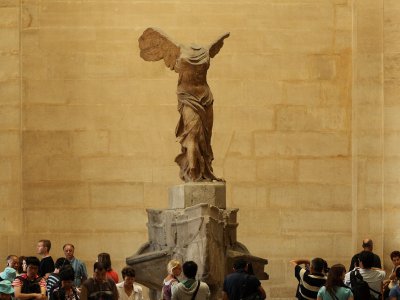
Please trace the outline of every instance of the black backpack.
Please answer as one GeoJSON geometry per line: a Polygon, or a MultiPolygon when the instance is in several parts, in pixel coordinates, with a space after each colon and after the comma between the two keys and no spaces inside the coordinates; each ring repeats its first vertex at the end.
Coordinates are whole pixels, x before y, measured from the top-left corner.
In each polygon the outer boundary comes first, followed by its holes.
{"type": "Polygon", "coordinates": [[[377,298],[373,297],[371,291],[374,292],[380,296],[381,294],[377,291],[374,290],[370,288],[367,282],[363,280],[363,278],[358,269],[355,270],[350,272],[350,282],[352,291],[354,296],[354,300],[364,300],[375,299],[377,298]]]}
{"type": "Polygon", "coordinates": [[[246,275],[244,280],[241,286],[240,293],[240,300],[263,300],[263,299],[258,291],[258,290],[252,292],[248,290],[250,289],[249,285],[249,279],[250,275],[246,275]]]}

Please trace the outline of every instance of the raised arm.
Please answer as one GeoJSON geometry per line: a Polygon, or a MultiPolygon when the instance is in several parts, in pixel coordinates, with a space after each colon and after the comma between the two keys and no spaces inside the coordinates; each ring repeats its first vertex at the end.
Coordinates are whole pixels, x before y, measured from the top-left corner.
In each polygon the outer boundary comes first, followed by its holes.
{"type": "Polygon", "coordinates": [[[306,259],[299,259],[295,260],[291,260],[290,263],[294,266],[303,264],[305,265],[309,265],[310,263],[310,261],[306,259]]]}
{"type": "Polygon", "coordinates": [[[230,34],[229,32],[224,34],[215,41],[209,46],[209,54],[212,59],[216,54],[218,54],[224,43],[224,39],[225,39],[230,36],[230,34]]]}

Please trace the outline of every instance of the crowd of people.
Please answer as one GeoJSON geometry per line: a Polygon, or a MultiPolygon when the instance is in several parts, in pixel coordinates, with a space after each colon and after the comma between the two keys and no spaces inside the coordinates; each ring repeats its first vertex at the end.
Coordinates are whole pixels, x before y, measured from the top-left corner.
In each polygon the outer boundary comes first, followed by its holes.
{"type": "Polygon", "coordinates": [[[373,241],[370,239],[364,239],[362,244],[363,250],[353,256],[347,273],[344,264],[337,264],[333,265],[329,268],[327,262],[321,258],[315,258],[311,260],[292,260],[291,262],[295,267],[295,276],[299,283],[296,292],[296,298],[301,300],[306,299],[331,300],[400,300],[400,289],[398,283],[400,276],[400,251],[393,251],[390,256],[393,264],[392,272],[386,280],[386,273],[382,268],[381,261],[378,255],[373,252],[373,241]]]}
{"type": "Polygon", "coordinates": [[[0,300],[9,300],[13,299],[20,300],[143,300],[142,289],[139,285],[135,283],[135,271],[133,267],[127,266],[122,269],[122,282],[119,282],[119,278],[118,273],[113,270],[111,266],[111,259],[109,253],[99,253],[93,271],[93,277],[89,277],[85,264],[74,256],[75,248],[73,244],[65,244],[63,247],[65,257],[61,257],[54,261],[50,254],[51,244],[50,240],[40,240],[37,245],[37,253],[43,258],[40,260],[35,256],[23,256],[9,255],[6,260],[7,265],[3,272],[0,273],[0,300]]]}
{"type": "MultiPolygon", "coordinates": [[[[35,256],[23,256],[9,255],[6,260],[8,265],[0,275],[0,300],[138,300],[143,300],[142,287],[135,282],[135,269],[128,265],[121,270],[122,280],[120,283],[118,273],[111,268],[111,259],[109,253],[99,253],[93,267],[93,276],[89,277],[85,264],[74,256],[75,246],[67,243],[63,247],[64,257],[59,258],[54,261],[50,254],[51,244],[50,240],[40,240],[37,245],[37,252],[41,257],[41,261],[35,256]]],[[[195,261],[187,261],[183,263],[178,260],[171,260],[166,267],[167,275],[162,283],[161,296],[162,300],[208,300],[211,294],[209,286],[204,282],[196,279],[198,266],[195,261]]],[[[226,277],[222,296],[224,300],[260,300],[265,299],[266,295],[259,280],[253,274],[251,265],[243,260],[239,260],[234,263],[233,272],[226,277]]]]}
{"type": "MultiPolygon", "coordinates": [[[[168,274],[163,282],[162,293],[162,300],[206,300],[210,298],[210,289],[206,283],[196,279],[197,269],[197,264],[192,261],[188,261],[182,264],[177,260],[171,260],[167,265],[168,274]],[[179,280],[179,276],[183,272],[183,279],[179,280]]],[[[252,265],[243,259],[239,259],[234,262],[232,272],[224,279],[222,295],[222,300],[261,300],[266,298],[266,294],[259,281],[252,271],[252,265]]]]}
{"type": "MultiPolygon", "coordinates": [[[[7,260],[7,266],[0,274],[0,300],[137,300],[143,300],[142,287],[135,282],[135,269],[128,265],[121,270],[122,280],[120,283],[118,273],[111,268],[111,259],[109,253],[99,253],[93,268],[93,277],[89,278],[85,264],[74,256],[75,247],[71,244],[64,244],[63,249],[65,257],[60,257],[54,262],[50,254],[51,244],[50,240],[39,240],[36,252],[42,256],[41,260],[34,256],[24,256],[8,255],[7,260]]],[[[365,239],[362,244],[363,250],[352,257],[348,273],[344,264],[335,264],[329,268],[327,262],[321,258],[292,260],[291,264],[295,266],[295,276],[298,281],[296,299],[337,300],[400,300],[400,251],[393,251],[390,255],[393,265],[390,275],[386,278],[386,272],[382,269],[381,260],[373,251],[373,243],[371,239],[365,239]]],[[[161,300],[208,300],[210,296],[210,289],[206,283],[196,279],[198,267],[194,261],[187,261],[182,264],[179,260],[171,260],[166,267],[167,275],[162,283],[161,300]]],[[[232,272],[225,277],[221,296],[223,300],[262,300],[266,298],[266,294],[260,282],[254,274],[251,263],[239,258],[233,265],[232,272]]]]}

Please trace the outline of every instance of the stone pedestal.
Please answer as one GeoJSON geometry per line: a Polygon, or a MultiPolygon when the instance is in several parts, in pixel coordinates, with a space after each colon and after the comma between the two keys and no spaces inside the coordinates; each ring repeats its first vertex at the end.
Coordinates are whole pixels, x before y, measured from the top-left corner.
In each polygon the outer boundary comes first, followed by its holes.
{"type": "Polygon", "coordinates": [[[136,281],[150,288],[150,294],[151,300],[159,300],[163,279],[167,274],[166,267],[169,260],[174,258],[183,261],[194,260],[198,265],[197,278],[206,282],[210,286],[212,300],[220,298],[224,277],[231,272],[233,261],[239,258],[243,258],[252,263],[255,274],[259,279],[268,279],[268,275],[264,271],[264,265],[269,262],[265,259],[252,256],[244,245],[237,241],[236,234],[238,209],[225,209],[226,203],[225,194],[225,183],[188,183],[172,187],[169,192],[170,209],[164,210],[148,209],[148,224],[149,242],[145,244],[132,256],[127,258],[127,264],[134,266],[136,273],[136,281]]]}
{"type": "Polygon", "coordinates": [[[169,189],[169,208],[174,209],[182,208],[186,208],[194,205],[204,203],[215,206],[222,209],[226,208],[226,186],[224,182],[212,182],[208,183],[187,183],[179,185],[174,186],[169,189]]]}

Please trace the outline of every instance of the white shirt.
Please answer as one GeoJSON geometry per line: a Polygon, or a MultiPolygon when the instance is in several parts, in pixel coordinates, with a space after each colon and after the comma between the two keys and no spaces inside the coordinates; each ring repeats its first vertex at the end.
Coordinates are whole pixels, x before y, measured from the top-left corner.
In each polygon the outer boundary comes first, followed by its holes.
{"type": "Polygon", "coordinates": [[[143,300],[142,289],[142,287],[134,283],[133,286],[133,290],[130,296],[127,295],[124,289],[124,282],[123,282],[116,284],[119,296],[119,300],[143,300]]]}
{"type": "MultiPolygon", "coordinates": [[[[381,285],[387,273],[383,270],[375,269],[366,269],[358,268],[359,271],[362,276],[364,281],[368,283],[369,287],[372,289],[380,292],[381,290],[381,285]]],[[[344,282],[347,286],[351,286],[350,281],[350,272],[346,273],[344,282]]],[[[378,295],[377,294],[373,292],[370,293],[376,297],[378,295]]]]}

